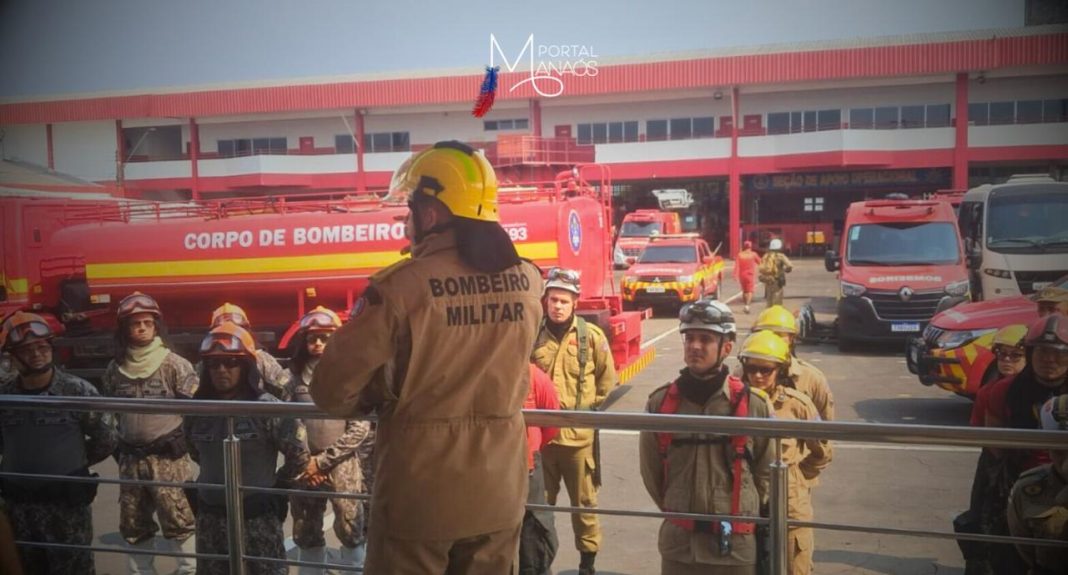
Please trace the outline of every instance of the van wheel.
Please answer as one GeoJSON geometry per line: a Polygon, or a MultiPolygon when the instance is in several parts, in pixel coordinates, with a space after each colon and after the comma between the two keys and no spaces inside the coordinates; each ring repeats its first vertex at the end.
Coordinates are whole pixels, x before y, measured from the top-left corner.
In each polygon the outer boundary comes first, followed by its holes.
{"type": "Polygon", "coordinates": [[[716,284],[716,288],[713,296],[716,301],[721,301],[721,295],[722,277],[719,277],[716,284]]]}

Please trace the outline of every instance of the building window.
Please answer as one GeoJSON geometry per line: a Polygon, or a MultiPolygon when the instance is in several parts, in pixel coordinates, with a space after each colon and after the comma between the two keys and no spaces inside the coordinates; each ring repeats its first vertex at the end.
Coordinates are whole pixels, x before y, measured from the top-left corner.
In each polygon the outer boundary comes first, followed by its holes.
{"type": "Polygon", "coordinates": [[[850,129],[872,129],[874,126],[874,109],[870,108],[865,108],[861,109],[850,109],[850,129]]]}
{"type": "Polygon", "coordinates": [[[607,143],[608,139],[608,129],[606,123],[599,123],[597,124],[593,124],[593,142],[596,144],[600,144],[607,143]]]}
{"type": "Polygon", "coordinates": [[[1030,101],[1018,101],[1016,104],[1016,122],[1021,124],[1030,123],[1039,123],[1043,121],[1043,102],[1040,100],[1034,100],[1030,101]]]}
{"type": "Polygon", "coordinates": [[[667,120],[647,120],[646,137],[647,141],[662,141],[668,139],[668,125],[667,120]]]}
{"type": "Polygon", "coordinates": [[[769,135],[788,134],[790,131],[790,113],[769,113],[767,116],[767,132],[769,135]]]}
{"type": "Polygon", "coordinates": [[[692,127],[693,138],[710,138],[714,136],[714,117],[698,117],[693,119],[692,127]]]}
{"type": "Polygon", "coordinates": [[[608,143],[618,143],[623,142],[623,122],[612,122],[608,124],[608,143]]]}
{"type": "Polygon", "coordinates": [[[822,110],[818,111],[817,128],[819,130],[836,130],[841,129],[841,110],[835,109],[830,109],[828,110],[822,110]]]}
{"type": "MultiPolygon", "coordinates": [[[[816,111],[804,111],[802,114],[803,120],[802,131],[807,132],[816,131],[818,128],[818,123],[817,121],[818,115],[816,111]]],[[[792,125],[793,131],[797,131],[795,126],[792,125]]]]}
{"type": "Polygon", "coordinates": [[[900,127],[904,129],[917,128],[923,128],[925,125],[925,106],[919,105],[901,106],[900,121],[900,127]]]}
{"type": "Polygon", "coordinates": [[[409,132],[385,132],[379,133],[366,134],[364,140],[366,144],[368,153],[399,152],[403,152],[410,151],[410,143],[409,132]]]}
{"type": "Polygon", "coordinates": [[[217,140],[217,149],[219,157],[233,157],[235,154],[235,144],[234,140],[217,140]]]}
{"type": "Polygon", "coordinates": [[[692,136],[692,118],[677,118],[675,119],[671,119],[670,126],[669,138],[673,140],[686,139],[690,139],[692,136]]]}
{"type": "Polygon", "coordinates": [[[895,107],[880,107],[875,109],[875,129],[896,129],[898,126],[898,118],[899,108],[895,107]]]}
{"type": "Polygon", "coordinates": [[[638,121],[622,121],[620,122],[578,124],[578,131],[577,144],[583,145],[611,143],[634,142],[638,141],[638,121]]]}
{"type": "Polygon", "coordinates": [[[592,124],[578,124],[577,129],[578,134],[577,139],[577,145],[592,145],[592,124]]]}
{"type": "Polygon", "coordinates": [[[989,107],[988,103],[970,103],[968,107],[969,125],[982,126],[989,125],[989,107]]]}
{"type": "Polygon", "coordinates": [[[625,121],[623,126],[624,132],[624,142],[637,142],[639,139],[638,121],[625,121]]]}
{"type": "Polygon", "coordinates": [[[940,104],[938,105],[926,105],[926,126],[929,128],[946,127],[950,126],[950,104],[940,104]]]}
{"type": "Polygon", "coordinates": [[[1068,121],[1068,99],[1053,99],[1043,101],[1043,122],[1064,122],[1068,121]]]}
{"type": "Polygon", "coordinates": [[[1015,120],[1015,102],[1010,101],[1008,102],[994,102],[990,103],[989,120],[989,125],[996,125],[1013,124],[1015,120]]]}
{"type": "Polygon", "coordinates": [[[219,140],[217,142],[219,157],[234,157],[251,155],[272,154],[283,155],[287,153],[287,137],[266,138],[219,140]]]}
{"type": "Polygon", "coordinates": [[[489,120],[484,121],[484,131],[523,130],[528,129],[529,123],[528,119],[524,118],[519,118],[515,119],[489,120]]]}
{"type": "Polygon", "coordinates": [[[348,134],[342,134],[340,135],[335,135],[335,153],[342,154],[350,154],[355,152],[355,141],[353,137],[348,134]]]}

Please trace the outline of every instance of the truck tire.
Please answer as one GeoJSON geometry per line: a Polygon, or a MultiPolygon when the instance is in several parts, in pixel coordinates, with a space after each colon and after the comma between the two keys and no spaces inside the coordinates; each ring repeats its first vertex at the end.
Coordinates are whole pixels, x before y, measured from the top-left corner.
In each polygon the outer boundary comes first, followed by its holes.
{"type": "Polygon", "coordinates": [[[722,301],[721,298],[722,275],[717,278],[716,287],[714,291],[713,298],[718,301],[722,301]]]}

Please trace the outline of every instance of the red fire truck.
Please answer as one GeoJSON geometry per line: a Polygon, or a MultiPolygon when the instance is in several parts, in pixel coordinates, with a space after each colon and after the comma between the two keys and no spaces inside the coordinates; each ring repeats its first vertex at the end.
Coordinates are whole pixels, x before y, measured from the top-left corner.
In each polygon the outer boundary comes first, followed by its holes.
{"type": "MultiPolygon", "coordinates": [[[[374,272],[400,259],[405,240],[403,220],[407,207],[383,205],[375,195],[315,201],[274,198],[179,204],[148,203],[75,209],[65,208],[53,215],[55,229],[30,258],[28,275],[34,296],[25,307],[49,314],[68,327],[66,362],[75,366],[99,368],[110,354],[114,304],[136,289],[150,294],[159,301],[175,342],[196,343],[205,331],[213,309],[225,301],[241,305],[249,314],[255,331],[267,348],[284,352],[293,322],[318,304],[337,310],[348,310],[374,272]],[[45,262],[70,261],[61,281],[46,280],[45,262]],[[66,299],[60,298],[60,282],[84,287],[70,290],[66,299]]],[[[544,268],[561,266],[580,270],[584,282],[579,312],[611,333],[613,354],[624,377],[629,377],[640,363],[641,312],[622,312],[621,298],[611,290],[610,179],[606,167],[587,165],[560,174],[554,182],[501,190],[501,220],[521,254],[544,268]]]]}

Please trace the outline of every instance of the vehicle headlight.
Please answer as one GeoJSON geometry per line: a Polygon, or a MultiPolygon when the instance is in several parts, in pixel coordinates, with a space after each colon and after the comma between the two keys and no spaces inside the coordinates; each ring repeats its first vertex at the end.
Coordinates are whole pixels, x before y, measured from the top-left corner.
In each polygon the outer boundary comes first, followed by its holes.
{"type": "Polygon", "coordinates": [[[958,331],[947,331],[937,338],[936,345],[942,349],[953,349],[963,346],[984,335],[997,331],[996,328],[958,331]]]}
{"type": "Polygon", "coordinates": [[[862,295],[867,289],[862,285],[852,283],[844,281],[841,281],[841,291],[844,296],[849,296],[854,297],[862,295]]]}
{"type": "Polygon", "coordinates": [[[982,273],[995,277],[1003,279],[1012,279],[1012,275],[1011,271],[1007,270],[998,269],[992,268],[984,268],[982,273]]]}
{"type": "Polygon", "coordinates": [[[945,291],[949,296],[963,296],[967,294],[969,290],[969,280],[962,280],[960,281],[951,283],[946,286],[945,291]]]}
{"type": "Polygon", "coordinates": [[[683,276],[678,276],[677,281],[683,283],[692,283],[694,280],[694,275],[681,275],[683,276]]]}

